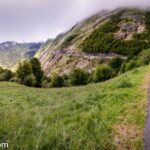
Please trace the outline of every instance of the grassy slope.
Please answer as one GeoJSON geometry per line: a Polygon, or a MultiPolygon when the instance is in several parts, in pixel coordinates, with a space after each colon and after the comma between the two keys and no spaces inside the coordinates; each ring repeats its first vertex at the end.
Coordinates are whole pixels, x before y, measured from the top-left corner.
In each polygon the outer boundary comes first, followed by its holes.
{"type": "Polygon", "coordinates": [[[125,145],[134,150],[141,149],[142,145],[142,132],[144,125],[145,118],[146,96],[145,92],[141,90],[140,86],[146,73],[150,70],[150,65],[133,71],[115,79],[99,84],[94,84],[83,87],[77,87],[57,89],[35,89],[26,87],[12,83],[0,83],[0,141],[4,141],[8,138],[9,142],[10,150],[29,149],[41,149],[45,150],[50,149],[72,149],[76,150],[89,149],[93,150],[98,149],[108,149],[125,148],[125,145]],[[133,86],[129,88],[117,88],[117,84],[120,83],[122,78],[126,78],[131,81],[133,86]]]}

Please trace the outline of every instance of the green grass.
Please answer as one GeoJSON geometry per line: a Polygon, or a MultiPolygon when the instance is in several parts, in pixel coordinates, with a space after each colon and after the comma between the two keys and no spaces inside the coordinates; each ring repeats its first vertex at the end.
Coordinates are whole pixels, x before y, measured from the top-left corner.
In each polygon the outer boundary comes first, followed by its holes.
{"type": "Polygon", "coordinates": [[[150,65],[146,67],[142,67],[112,80],[98,84],[92,84],[87,86],[56,89],[37,89],[25,87],[14,83],[0,82],[0,142],[7,140],[9,140],[9,150],[33,150],[37,149],[42,150],[101,150],[105,149],[113,150],[121,146],[118,144],[114,142],[118,138],[121,145],[128,145],[132,150],[141,150],[143,145],[142,142],[142,131],[144,126],[145,116],[145,108],[141,104],[146,104],[146,96],[144,91],[140,90],[140,86],[142,83],[144,77],[150,69],[150,65]],[[125,129],[129,130],[133,129],[129,136],[123,135],[125,129]],[[120,134],[119,129],[123,126],[125,128],[120,134]],[[127,81],[130,81],[130,86],[128,86],[127,81]]]}

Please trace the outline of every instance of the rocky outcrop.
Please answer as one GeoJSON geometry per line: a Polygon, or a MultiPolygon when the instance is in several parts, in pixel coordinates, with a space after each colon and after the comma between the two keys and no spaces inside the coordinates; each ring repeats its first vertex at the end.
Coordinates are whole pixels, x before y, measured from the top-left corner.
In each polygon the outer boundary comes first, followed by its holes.
{"type": "Polygon", "coordinates": [[[135,15],[128,13],[125,14],[122,17],[123,21],[118,24],[118,28],[119,28],[118,32],[114,34],[114,37],[118,39],[131,40],[134,34],[136,33],[140,33],[144,32],[145,28],[145,24],[144,15],[142,13],[140,14],[135,15]]]}
{"type": "Polygon", "coordinates": [[[76,50],[70,50],[64,49],[66,50],[61,50],[51,51],[51,53],[49,57],[49,61],[44,61],[44,60],[47,55],[47,53],[46,53],[39,58],[42,63],[43,69],[44,69],[46,74],[49,76],[53,74],[61,74],[59,75],[69,74],[72,69],[74,68],[78,68],[83,69],[89,72],[93,71],[95,68],[99,63],[102,60],[106,62],[111,59],[117,56],[121,57],[124,59],[126,59],[126,57],[121,56],[114,53],[105,54],[101,53],[95,54],[89,54],[76,50]]]}

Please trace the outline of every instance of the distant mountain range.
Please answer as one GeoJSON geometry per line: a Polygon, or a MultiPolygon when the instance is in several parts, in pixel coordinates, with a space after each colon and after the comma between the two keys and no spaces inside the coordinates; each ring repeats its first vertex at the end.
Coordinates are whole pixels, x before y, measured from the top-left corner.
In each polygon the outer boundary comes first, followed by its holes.
{"type": "Polygon", "coordinates": [[[13,69],[11,70],[15,69],[18,62],[25,59],[29,59],[32,58],[42,45],[44,43],[19,43],[12,41],[5,41],[7,42],[0,43],[0,66],[5,67],[3,68],[13,69]]]}

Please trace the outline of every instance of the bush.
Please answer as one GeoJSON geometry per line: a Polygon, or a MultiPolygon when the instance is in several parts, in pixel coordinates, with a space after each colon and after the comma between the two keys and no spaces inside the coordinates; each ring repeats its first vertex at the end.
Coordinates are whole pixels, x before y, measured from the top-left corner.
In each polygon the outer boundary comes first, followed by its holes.
{"type": "Polygon", "coordinates": [[[103,64],[105,65],[101,65],[97,67],[95,71],[93,76],[93,80],[96,82],[99,82],[107,80],[113,77],[115,74],[113,70],[110,66],[103,64]]]}
{"type": "Polygon", "coordinates": [[[20,83],[21,81],[20,80],[22,79],[20,79],[15,76],[16,77],[11,78],[10,81],[11,82],[15,82],[20,83]]]}
{"type": "Polygon", "coordinates": [[[42,85],[43,88],[50,88],[51,86],[51,78],[46,76],[46,74],[43,78],[42,85]]]}
{"type": "Polygon", "coordinates": [[[43,88],[50,88],[51,87],[51,83],[46,80],[43,80],[42,85],[43,88]]]}
{"type": "Polygon", "coordinates": [[[111,61],[110,59],[109,66],[117,73],[118,73],[120,69],[122,64],[123,64],[123,59],[119,57],[117,57],[113,58],[111,61]]]}
{"type": "Polygon", "coordinates": [[[138,61],[136,60],[130,60],[126,65],[126,69],[124,70],[128,71],[133,69],[137,67],[139,67],[138,61]]]}
{"type": "Polygon", "coordinates": [[[36,84],[36,79],[34,75],[32,74],[28,75],[24,78],[23,84],[27,86],[32,87],[36,84]]]}
{"type": "Polygon", "coordinates": [[[144,51],[140,53],[138,57],[139,57],[138,60],[140,65],[148,65],[150,62],[150,49],[146,50],[144,50],[144,51]]]}
{"type": "Polygon", "coordinates": [[[64,81],[63,77],[56,75],[52,77],[51,82],[51,87],[63,87],[64,85],[64,81]]]}
{"type": "Polygon", "coordinates": [[[84,71],[78,68],[73,70],[72,71],[69,76],[70,81],[71,85],[77,86],[78,85],[86,85],[88,82],[88,75],[89,77],[88,73],[87,73],[84,71]]]}
{"type": "Polygon", "coordinates": [[[5,70],[5,72],[1,73],[0,76],[0,81],[8,81],[13,77],[13,73],[9,70],[5,70]]]}

